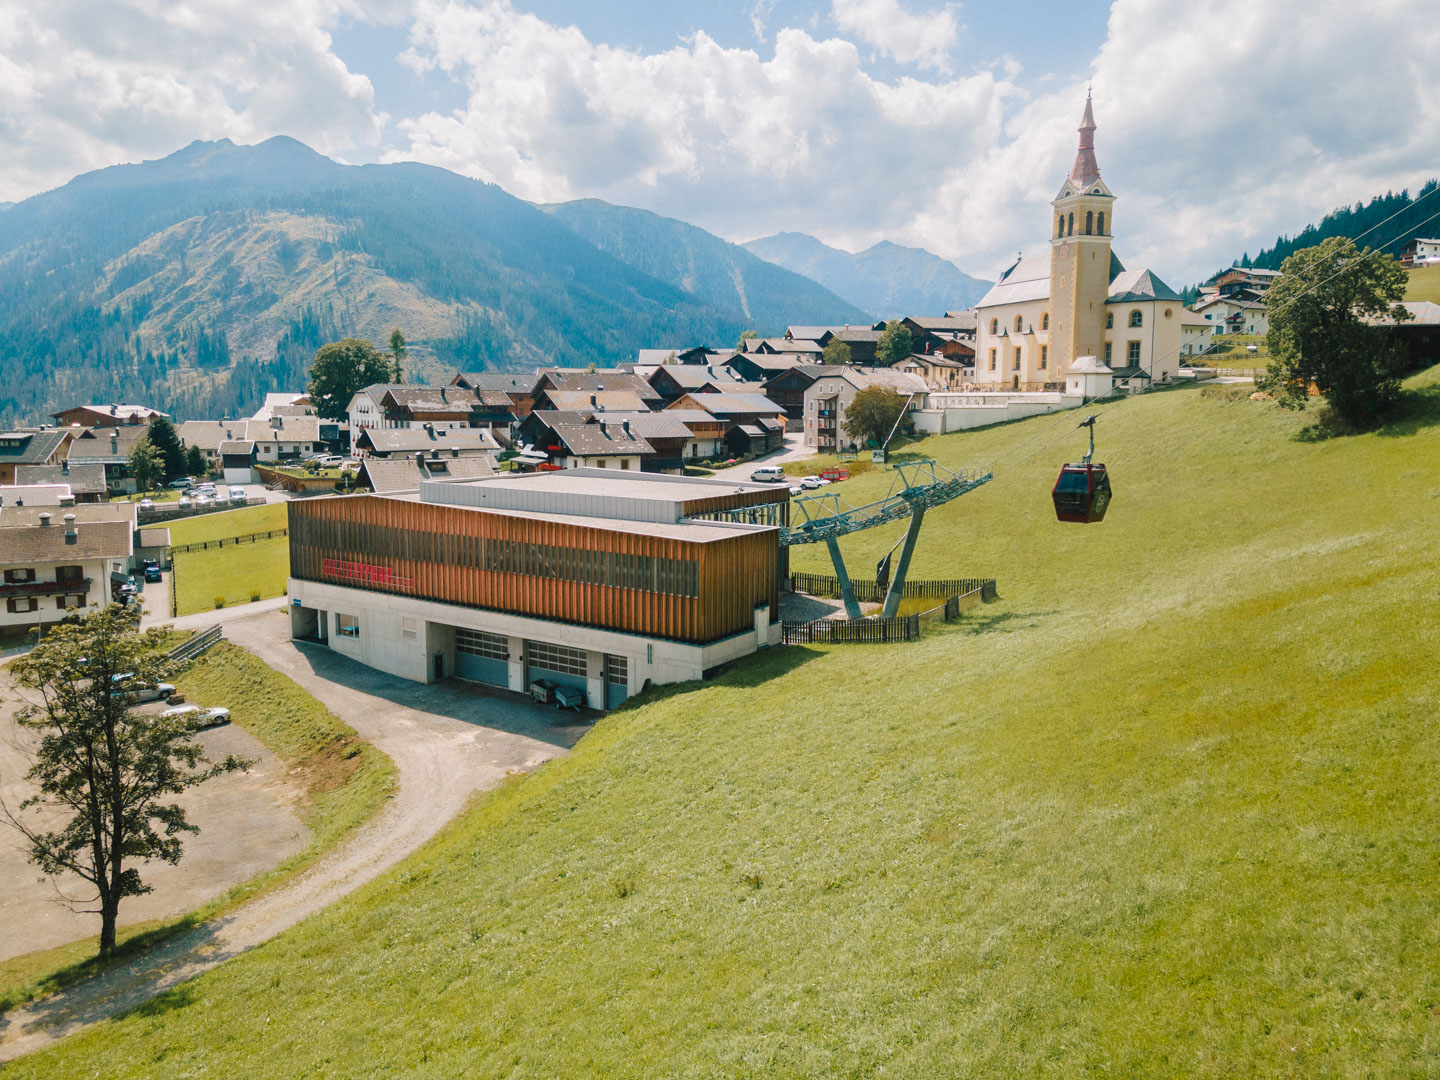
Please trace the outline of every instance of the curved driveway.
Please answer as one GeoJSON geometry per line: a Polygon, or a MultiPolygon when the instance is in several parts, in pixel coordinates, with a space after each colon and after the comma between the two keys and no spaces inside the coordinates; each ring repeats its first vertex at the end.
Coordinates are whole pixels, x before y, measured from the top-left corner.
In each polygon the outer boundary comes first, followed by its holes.
{"type": "Polygon", "coordinates": [[[494,786],[510,772],[527,770],[569,748],[588,727],[556,724],[561,714],[509,696],[454,682],[425,686],[380,673],[317,646],[289,642],[287,613],[233,609],[232,616],[216,611],[210,619],[224,622],[226,638],[261,656],[269,665],[291,677],[393,760],[398,769],[398,791],[393,801],[351,838],[294,881],[93,980],[0,1017],[0,1062],[46,1046],[88,1024],[109,1018],[276,935],[372,879],[423,844],[461,810],[474,792],[494,786]]]}

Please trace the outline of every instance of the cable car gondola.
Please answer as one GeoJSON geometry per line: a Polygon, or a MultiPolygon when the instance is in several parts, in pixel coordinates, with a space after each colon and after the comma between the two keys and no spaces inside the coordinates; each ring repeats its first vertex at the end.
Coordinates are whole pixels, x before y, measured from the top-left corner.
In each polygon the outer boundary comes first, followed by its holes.
{"type": "Polygon", "coordinates": [[[1094,451],[1094,425],[1096,417],[1092,415],[1079,425],[1090,429],[1090,449],[1080,463],[1067,463],[1063,466],[1052,491],[1057,520],[1061,522],[1086,523],[1102,521],[1112,497],[1110,481],[1104,464],[1091,464],[1094,451]]]}

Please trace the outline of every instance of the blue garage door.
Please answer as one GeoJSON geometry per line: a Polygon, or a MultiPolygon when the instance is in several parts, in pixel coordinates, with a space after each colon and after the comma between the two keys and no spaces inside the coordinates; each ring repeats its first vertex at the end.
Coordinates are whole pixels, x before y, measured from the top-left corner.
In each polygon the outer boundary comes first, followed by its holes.
{"type": "Polygon", "coordinates": [[[573,687],[584,693],[587,689],[587,656],[585,651],[543,642],[526,641],[527,683],[543,679],[557,684],[573,687]]]}
{"type": "Polygon", "coordinates": [[[623,656],[605,654],[604,667],[606,683],[606,707],[610,709],[616,708],[628,698],[628,659],[623,656]]]}
{"type": "Polygon", "coordinates": [[[508,668],[509,642],[507,637],[463,628],[455,628],[456,666],[455,673],[458,677],[501,687],[508,687],[508,668]]]}

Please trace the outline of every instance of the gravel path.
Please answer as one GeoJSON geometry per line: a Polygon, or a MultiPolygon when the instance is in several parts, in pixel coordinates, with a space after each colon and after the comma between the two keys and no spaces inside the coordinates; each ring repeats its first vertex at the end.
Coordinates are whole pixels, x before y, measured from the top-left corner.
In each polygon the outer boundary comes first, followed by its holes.
{"type": "Polygon", "coordinates": [[[46,1046],[90,1024],[114,1016],[273,937],[379,875],[428,840],[461,810],[473,792],[494,786],[510,772],[529,769],[567,750],[587,728],[583,725],[556,726],[557,712],[456,682],[425,686],[378,673],[319,646],[297,645],[288,640],[288,616],[281,612],[251,612],[225,621],[226,638],[254,652],[299,683],[394,761],[400,777],[396,798],[352,838],[296,880],[95,979],[0,1017],[0,1061],[7,1061],[46,1046]]]}

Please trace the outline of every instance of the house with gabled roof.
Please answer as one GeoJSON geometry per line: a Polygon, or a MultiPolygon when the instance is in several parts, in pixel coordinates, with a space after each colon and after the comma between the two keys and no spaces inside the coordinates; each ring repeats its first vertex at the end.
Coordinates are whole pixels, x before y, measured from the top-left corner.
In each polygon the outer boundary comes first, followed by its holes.
{"type": "Polygon", "coordinates": [[[104,427],[115,427],[135,425],[148,425],[152,419],[166,417],[170,414],[142,405],[113,403],[106,405],[88,405],[76,406],[51,414],[57,426],[104,427]]]}
{"type": "Polygon", "coordinates": [[[16,480],[16,469],[21,466],[49,465],[65,460],[70,437],[68,431],[55,429],[38,430],[14,430],[0,433],[0,484],[14,484],[16,480]]]}
{"type": "Polygon", "coordinates": [[[862,368],[850,365],[827,365],[806,391],[804,417],[804,444],[825,451],[833,451],[858,445],[844,430],[846,412],[858,392],[875,387],[887,388],[907,399],[907,413],[916,413],[925,408],[930,390],[918,375],[889,368],[862,368]]]}

